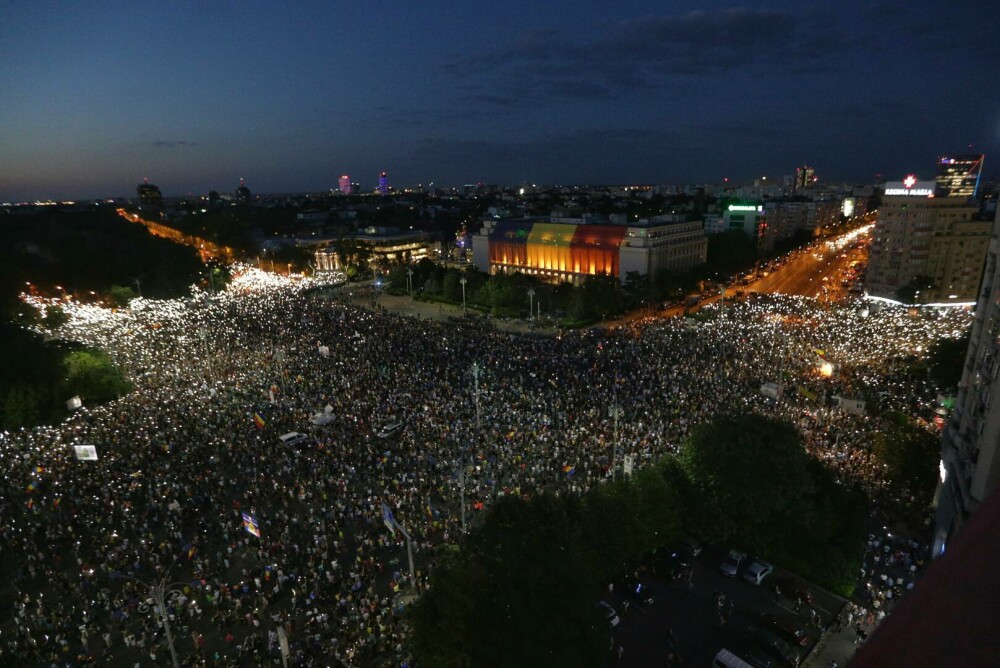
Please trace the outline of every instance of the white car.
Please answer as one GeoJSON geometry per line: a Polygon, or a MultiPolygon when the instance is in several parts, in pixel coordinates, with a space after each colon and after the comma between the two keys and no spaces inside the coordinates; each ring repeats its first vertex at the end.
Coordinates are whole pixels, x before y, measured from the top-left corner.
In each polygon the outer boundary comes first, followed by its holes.
{"type": "Polygon", "coordinates": [[[743,576],[746,581],[758,586],[761,585],[765,578],[773,573],[773,566],[762,560],[756,559],[749,566],[743,576]]]}
{"type": "Polygon", "coordinates": [[[729,577],[735,577],[738,573],[740,567],[744,562],[746,558],[746,554],[737,550],[730,550],[730,551],[723,561],[720,567],[723,574],[729,577]]]}
{"type": "Polygon", "coordinates": [[[398,434],[403,430],[403,422],[399,421],[393,421],[384,425],[377,435],[380,438],[389,438],[398,434]]]}

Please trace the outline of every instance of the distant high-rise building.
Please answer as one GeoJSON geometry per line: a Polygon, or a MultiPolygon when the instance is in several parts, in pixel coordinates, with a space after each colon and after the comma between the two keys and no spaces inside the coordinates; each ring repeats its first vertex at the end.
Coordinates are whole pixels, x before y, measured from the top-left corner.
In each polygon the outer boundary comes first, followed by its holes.
{"type": "Polygon", "coordinates": [[[248,203],[251,198],[251,190],[246,186],[243,177],[240,180],[240,185],[235,192],[235,200],[242,203],[248,203]]]}
{"type": "Polygon", "coordinates": [[[340,193],[346,195],[351,194],[352,190],[351,180],[349,174],[340,176],[338,184],[340,193]]]}
{"type": "Polygon", "coordinates": [[[796,167],[795,179],[793,185],[793,191],[811,187],[818,179],[813,168],[808,166],[796,167]]]}
{"type": "Polygon", "coordinates": [[[921,285],[919,294],[912,297],[919,303],[967,303],[976,301],[990,238],[990,222],[973,219],[979,207],[968,205],[964,199],[934,197],[935,183],[931,181],[919,181],[911,174],[902,182],[887,182],[873,232],[867,274],[866,289],[870,295],[896,300],[901,289],[921,285]]]}
{"type": "Polygon", "coordinates": [[[944,431],[942,445],[941,482],[937,496],[936,532],[933,555],[940,556],[952,535],[983,502],[1000,487],[1000,354],[1000,235],[1000,213],[993,222],[993,234],[986,257],[985,268],[956,402],[949,423],[944,431]],[[990,405],[992,394],[998,394],[998,403],[990,405]]]}
{"type": "Polygon", "coordinates": [[[162,211],[163,205],[163,197],[159,188],[155,185],[148,182],[145,178],[143,183],[137,186],[137,193],[139,201],[139,205],[141,209],[148,209],[158,211],[162,211]]]}
{"type": "Polygon", "coordinates": [[[386,171],[382,171],[379,177],[377,189],[380,195],[384,195],[388,194],[389,188],[387,172],[386,171]]]}
{"type": "Polygon", "coordinates": [[[949,156],[939,156],[937,163],[936,186],[936,195],[946,197],[973,197],[977,195],[984,159],[984,154],[964,154],[949,156]]]}

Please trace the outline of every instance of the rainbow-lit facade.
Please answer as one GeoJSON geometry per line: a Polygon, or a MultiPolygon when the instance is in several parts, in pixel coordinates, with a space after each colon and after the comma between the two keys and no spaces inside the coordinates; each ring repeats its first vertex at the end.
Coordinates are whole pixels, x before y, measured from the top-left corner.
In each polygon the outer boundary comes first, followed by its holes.
{"type": "Polygon", "coordinates": [[[637,224],[633,225],[560,222],[524,219],[484,220],[484,227],[473,238],[473,261],[480,270],[490,273],[523,273],[537,276],[547,281],[580,283],[586,276],[609,275],[623,281],[629,271],[647,275],[662,268],[689,268],[705,261],[706,239],[699,223],[684,223],[664,225],[637,224]]]}
{"type": "Polygon", "coordinates": [[[498,270],[509,271],[541,270],[555,275],[564,274],[594,275],[607,274],[619,276],[619,250],[626,233],[625,226],[587,225],[518,221],[501,221],[489,232],[489,251],[490,265],[498,270]]]}

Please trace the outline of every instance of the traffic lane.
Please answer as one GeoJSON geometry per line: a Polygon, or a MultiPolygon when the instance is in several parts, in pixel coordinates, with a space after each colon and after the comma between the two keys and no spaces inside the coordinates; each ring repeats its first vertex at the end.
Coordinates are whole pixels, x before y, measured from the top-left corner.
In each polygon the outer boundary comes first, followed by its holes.
{"type": "MultiPolygon", "coordinates": [[[[689,589],[686,580],[670,582],[649,576],[639,578],[654,596],[653,606],[643,608],[632,602],[627,612],[623,612],[625,593],[616,589],[609,601],[619,611],[622,621],[614,633],[614,647],[623,646],[622,660],[618,661],[616,652],[612,652],[611,665],[644,667],[666,665],[671,651],[679,652],[682,666],[708,666],[717,652],[724,648],[739,653],[756,647],[753,635],[760,626],[760,614],[771,613],[793,619],[806,630],[810,642],[799,650],[804,659],[821,636],[810,611],[815,609],[821,628],[830,625],[839,613],[845,600],[804,582],[812,597],[812,604],[803,604],[796,609],[795,601],[785,595],[776,597],[773,587],[774,576],[769,577],[762,586],[751,585],[740,577],[732,578],[723,575],[719,567],[727,550],[709,547],[693,562],[693,587],[689,589]],[[725,622],[721,623],[715,597],[718,592],[724,594],[727,602],[724,611],[725,622]],[[668,640],[671,628],[677,640],[672,648],[668,640]]],[[[783,578],[789,575],[779,570],[776,576],[783,578]]]]}

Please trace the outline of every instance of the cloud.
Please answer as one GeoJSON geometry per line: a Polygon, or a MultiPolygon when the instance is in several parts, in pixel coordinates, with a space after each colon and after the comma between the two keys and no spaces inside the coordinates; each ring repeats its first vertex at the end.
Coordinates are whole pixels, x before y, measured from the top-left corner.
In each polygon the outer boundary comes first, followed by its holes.
{"type": "Polygon", "coordinates": [[[856,47],[858,41],[839,28],[836,19],[817,10],[808,15],[765,9],[731,8],[711,11],[699,10],[677,15],[649,15],[602,26],[594,35],[582,38],[550,30],[526,31],[507,44],[480,53],[454,58],[444,69],[457,80],[468,82],[478,89],[469,96],[471,101],[509,106],[525,105],[552,98],[610,99],[628,92],[659,88],[676,77],[702,77],[717,76],[751,69],[818,72],[835,66],[831,57],[856,47]]]}
{"type": "Polygon", "coordinates": [[[151,145],[158,148],[174,148],[195,146],[197,143],[183,140],[156,140],[150,143],[151,145]]]}

